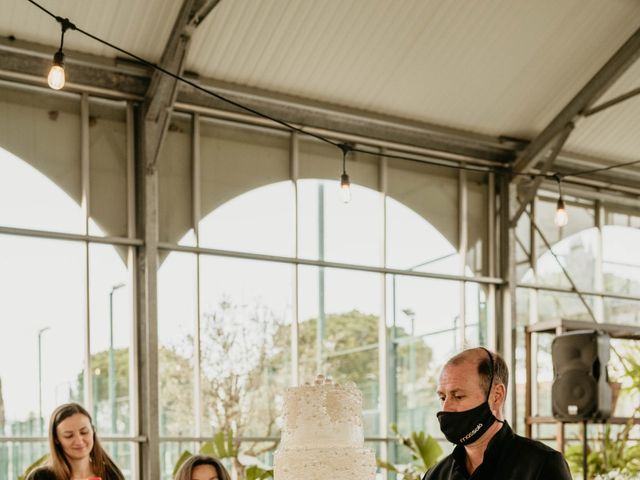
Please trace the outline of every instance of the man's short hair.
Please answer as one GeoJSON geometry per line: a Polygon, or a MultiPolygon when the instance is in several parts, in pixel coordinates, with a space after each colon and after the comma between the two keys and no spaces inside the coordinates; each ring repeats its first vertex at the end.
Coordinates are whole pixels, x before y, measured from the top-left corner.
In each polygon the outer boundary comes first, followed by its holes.
{"type": "MultiPolygon", "coordinates": [[[[478,374],[480,378],[480,384],[482,389],[485,394],[489,392],[491,377],[491,361],[487,352],[484,348],[479,347],[466,350],[454,356],[446,362],[445,367],[449,365],[458,365],[464,362],[480,359],[478,363],[478,374]]],[[[490,352],[493,360],[494,375],[493,384],[503,384],[506,392],[508,385],[508,381],[509,375],[508,368],[505,361],[498,353],[490,352]]]]}

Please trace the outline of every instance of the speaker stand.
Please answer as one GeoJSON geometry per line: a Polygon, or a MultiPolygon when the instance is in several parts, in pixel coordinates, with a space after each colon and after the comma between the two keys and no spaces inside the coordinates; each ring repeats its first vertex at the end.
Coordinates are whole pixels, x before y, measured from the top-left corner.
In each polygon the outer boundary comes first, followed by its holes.
{"type": "Polygon", "coordinates": [[[582,447],[583,473],[583,480],[588,480],[588,452],[587,429],[587,420],[583,420],[582,425],[582,438],[583,442],[582,447]]]}

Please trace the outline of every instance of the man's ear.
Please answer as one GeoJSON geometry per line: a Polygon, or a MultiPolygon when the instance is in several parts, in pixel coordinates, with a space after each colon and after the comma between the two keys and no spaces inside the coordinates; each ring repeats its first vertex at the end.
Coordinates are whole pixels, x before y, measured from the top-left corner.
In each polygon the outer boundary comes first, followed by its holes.
{"type": "Polygon", "coordinates": [[[493,392],[491,396],[494,405],[497,404],[501,404],[503,405],[505,400],[506,394],[506,390],[504,384],[500,383],[501,384],[496,384],[493,389],[493,392]]]}

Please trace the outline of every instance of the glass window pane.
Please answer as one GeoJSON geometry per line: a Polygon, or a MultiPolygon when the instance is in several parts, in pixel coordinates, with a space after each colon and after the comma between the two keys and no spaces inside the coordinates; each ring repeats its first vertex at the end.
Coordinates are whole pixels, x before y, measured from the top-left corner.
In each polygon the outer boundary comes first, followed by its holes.
{"type": "Polygon", "coordinates": [[[102,441],[102,437],[99,437],[103,446],[109,455],[123,473],[125,479],[132,479],[137,477],[137,473],[132,472],[132,456],[134,455],[135,449],[134,444],[127,442],[116,442],[102,441]]]}
{"type": "Polygon", "coordinates": [[[434,437],[441,437],[435,413],[440,409],[439,400],[435,392],[440,370],[445,360],[458,351],[457,330],[461,327],[460,318],[461,284],[457,282],[411,277],[387,275],[387,304],[388,308],[387,321],[392,349],[389,360],[391,371],[396,373],[389,380],[394,383],[391,390],[392,400],[396,406],[394,414],[397,419],[397,423],[402,432],[407,433],[416,430],[416,425],[434,437]]]}
{"type": "Polygon", "coordinates": [[[121,102],[112,102],[92,100],[90,104],[89,138],[90,142],[90,216],[89,233],[93,235],[120,236],[127,236],[127,133],[125,104],[121,102]]]}
{"type": "MultiPolygon", "coordinates": [[[[563,319],[592,321],[588,310],[577,294],[544,291],[540,290],[538,293],[538,321],[543,321],[563,319]]],[[[585,296],[586,301],[592,311],[594,310],[594,297],[589,296],[585,296]]]]}
{"type": "Polygon", "coordinates": [[[640,301],[634,301],[609,298],[604,298],[604,316],[606,323],[630,325],[640,325],[640,301]]]}
{"type": "Polygon", "coordinates": [[[537,272],[538,282],[543,285],[570,287],[570,283],[562,269],[563,266],[579,290],[594,290],[596,282],[595,280],[597,251],[599,247],[599,231],[595,228],[591,228],[565,238],[554,245],[553,250],[557,259],[548,251],[539,257],[537,263],[537,272]]]}
{"type": "Polygon", "coordinates": [[[446,356],[439,356],[439,352],[443,350],[442,345],[454,345],[456,336],[452,330],[417,336],[401,337],[392,341],[392,351],[390,357],[390,366],[395,375],[389,380],[395,383],[391,389],[395,394],[394,402],[396,406],[396,412],[397,424],[400,431],[406,434],[416,430],[422,430],[435,437],[441,437],[436,414],[440,409],[440,403],[436,391],[440,373],[444,363],[452,351],[448,349],[446,356]]]}
{"type": "Polygon", "coordinates": [[[382,266],[382,241],[383,223],[382,196],[379,192],[352,184],[352,200],[345,204],[340,200],[339,181],[306,180],[299,180],[298,185],[299,257],[336,262],[382,266]]]}
{"type": "Polygon", "coordinates": [[[542,416],[552,416],[551,393],[551,389],[553,381],[553,365],[551,351],[551,347],[554,335],[538,335],[533,338],[537,338],[537,354],[536,358],[537,366],[537,377],[535,380],[534,395],[537,395],[536,400],[537,409],[532,413],[542,416]]]}
{"type": "Polygon", "coordinates": [[[79,101],[76,97],[22,91],[2,88],[0,92],[0,188],[0,224],[5,226],[49,230],[74,233],[84,233],[84,215],[80,207],[81,195],[80,132],[79,101]]]}
{"type": "MultiPolygon", "coordinates": [[[[536,203],[536,222],[550,244],[553,245],[560,241],[581,231],[591,228],[595,226],[595,213],[592,202],[583,201],[579,203],[575,199],[565,196],[566,209],[569,217],[569,223],[564,227],[557,227],[554,223],[554,217],[556,209],[557,199],[557,192],[547,192],[541,191],[538,199],[536,203]]],[[[542,241],[538,238],[538,247],[540,254],[545,253],[546,247],[542,241]]]]}
{"type": "Polygon", "coordinates": [[[466,172],[467,200],[467,229],[468,241],[466,259],[467,275],[482,275],[488,272],[488,265],[486,265],[487,250],[489,247],[487,242],[488,236],[488,210],[489,206],[488,195],[488,179],[486,174],[471,172],[466,172]]]}
{"type": "Polygon", "coordinates": [[[159,231],[160,241],[176,244],[195,245],[193,234],[192,189],[191,133],[192,127],[190,115],[174,113],[161,149],[158,164],[159,186],[159,231]]]}
{"type": "Polygon", "coordinates": [[[603,239],[603,287],[605,291],[640,296],[640,248],[640,231],[636,228],[617,226],[605,226],[602,233],[603,239]]]}
{"type": "Polygon", "coordinates": [[[625,227],[631,227],[640,228],[640,216],[637,209],[632,207],[625,207],[612,204],[607,204],[605,201],[604,206],[604,225],[613,225],[625,227]]]}
{"type": "Polygon", "coordinates": [[[530,302],[536,298],[536,293],[533,289],[517,288],[516,291],[516,322],[518,327],[523,327],[536,322],[538,319],[530,319],[530,302]]]}
{"type": "Polygon", "coordinates": [[[131,289],[129,285],[129,273],[125,263],[127,250],[121,251],[110,245],[91,244],[89,248],[90,256],[90,277],[91,361],[94,409],[92,413],[94,424],[103,435],[125,435],[131,432],[130,418],[131,410],[129,384],[129,373],[131,349],[132,317],[131,289]]]}
{"type": "Polygon", "coordinates": [[[188,451],[194,453],[198,452],[200,446],[195,442],[190,441],[180,442],[164,442],[160,442],[160,448],[161,480],[173,480],[173,473],[175,466],[183,452],[188,451]]]}
{"type": "MultiPolygon", "coordinates": [[[[526,283],[536,283],[531,266],[530,260],[531,250],[531,231],[533,227],[531,223],[529,215],[523,213],[518,220],[515,231],[516,240],[515,249],[516,277],[519,281],[526,283]]],[[[535,241],[541,244],[541,241],[537,235],[535,241]]]]}
{"type": "Polygon", "coordinates": [[[487,328],[488,322],[487,311],[488,313],[486,292],[489,286],[467,282],[465,283],[465,346],[469,348],[477,346],[487,346],[487,328]]]}
{"type": "Polygon", "coordinates": [[[173,436],[180,435],[195,435],[194,371],[195,367],[194,342],[197,313],[197,276],[196,255],[174,252],[166,257],[158,272],[158,314],[159,362],[160,434],[173,436]]]}
{"type": "MultiPolygon", "coordinates": [[[[41,442],[12,442],[0,443],[0,478],[5,479],[17,479],[25,474],[28,468],[37,460],[49,452],[48,444],[45,440],[41,442]]],[[[13,436],[29,436],[34,427],[26,422],[13,423],[11,434],[13,436]]],[[[33,417],[32,421],[37,421],[33,417]]]]}
{"type": "Polygon", "coordinates": [[[339,383],[353,381],[363,393],[365,435],[377,435],[379,428],[379,406],[378,325],[381,312],[381,276],[376,274],[335,269],[300,266],[299,271],[299,355],[300,359],[299,374],[301,383],[312,382],[317,373],[323,373],[339,383]]]}
{"type": "Polygon", "coordinates": [[[289,256],[293,255],[295,230],[293,189],[290,182],[289,149],[290,135],[253,128],[230,127],[223,123],[202,119],[200,144],[201,152],[200,182],[201,202],[200,245],[212,248],[289,256]]]}
{"type": "Polygon", "coordinates": [[[388,196],[386,200],[387,218],[387,266],[394,268],[454,274],[462,274],[462,267],[458,253],[458,182],[457,171],[409,162],[389,161],[388,178],[388,196]]]}
{"type": "Polygon", "coordinates": [[[277,434],[275,420],[280,414],[285,389],[291,384],[291,315],[293,266],[285,264],[208,256],[202,255],[200,268],[201,316],[200,339],[202,400],[203,412],[201,429],[204,436],[221,430],[234,431],[237,436],[268,436],[277,434]]]}
{"type": "Polygon", "coordinates": [[[84,333],[85,310],[84,289],[85,253],[82,243],[4,235],[0,235],[0,320],[5,330],[10,326],[11,335],[0,335],[0,377],[4,407],[5,431],[10,434],[20,425],[30,425],[30,430],[22,430],[22,435],[35,436],[45,433],[49,415],[56,406],[67,401],[81,401],[83,397],[84,333]]]}
{"type": "MultiPolygon", "coordinates": [[[[395,328],[395,337],[410,336],[419,336],[441,331],[454,331],[461,326],[460,315],[461,287],[459,282],[447,281],[398,275],[389,275],[387,284],[389,298],[386,304],[390,306],[390,313],[388,317],[388,323],[395,328]]],[[[445,357],[450,353],[455,353],[457,345],[453,342],[447,345],[441,344],[438,354],[445,357]]]]}
{"type": "Polygon", "coordinates": [[[293,256],[294,230],[294,197],[293,182],[284,181],[254,189],[224,203],[200,221],[200,237],[202,246],[227,250],[288,256],[293,256]]]}

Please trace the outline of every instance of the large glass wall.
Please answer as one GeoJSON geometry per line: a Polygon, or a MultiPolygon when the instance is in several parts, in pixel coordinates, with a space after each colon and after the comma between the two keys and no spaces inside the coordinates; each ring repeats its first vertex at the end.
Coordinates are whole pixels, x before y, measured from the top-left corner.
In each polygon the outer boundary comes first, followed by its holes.
{"type": "MultiPolygon", "coordinates": [[[[640,303],[640,259],[637,254],[638,228],[640,222],[637,211],[601,201],[592,201],[568,197],[569,224],[565,227],[557,227],[552,223],[556,200],[552,193],[542,191],[537,199],[531,219],[524,214],[517,229],[517,242],[520,247],[520,287],[517,292],[517,385],[519,420],[519,428],[523,429],[525,394],[524,327],[537,322],[564,320],[581,320],[597,329],[597,323],[640,325],[638,310],[640,303]]],[[[551,348],[552,335],[534,335],[533,362],[534,375],[532,405],[533,415],[551,418],[551,390],[553,379],[551,348]]],[[[609,369],[611,381],[627,382],[618,354],[638,357],[638,352],[627,341],[613,341],[609,369]]],[[[533,425],[533,435],[556,447],[556,426],[551,423],[533,425]]],[[[614,413],[618,418],[631,415],[640,400],[632,395],[623,394],[614,413]]],[[[569,446],[577,441],[579,433],[576,427],[567,427],[565,435],[569,446]]],[[[602,434],[590,429],[590,433],[594,438],[602,434]]]]}
{"type": "Polygon", "coordinates": [[[48,451],[46,439],[49,416],[55,407],[65,402],[80,402],[90,411],[98,434],[105,438],[104,444],[127,475],[131,475],[134,448],[130,440],[135,429],[131,421],[137,386],[132,384],[132,311],[130,251],[132,240],[128,239],[128,172],[126,105],[122,102],[107,101],[70,94],[60,94],[5,87],[0,90],[0,232],[0,435],[0,478],[16,478],[24,473],[25,468],[48,451]]]}
{"type": "MultiPolygon", "coordinates": [[[[159,191],[158,352],[160,458],[163,479],[169,478],[182,451],[195,451],[219,432],[232,432],[243,459],[270,465],[279,434],[283,394],[288,386],[311,381],[320,372],[339,382],[354,381],[363,394],[365,436],[379,454],[395,458],[388,425],[394,421],[404,433],[421,430],[440,438],[434,414],[439,407],[435,393],[436,375],[444,358],[460,348],[488,343],[489,287],[500,280],[488,280],[490,194],[486,175],[473,175],[446,168],[364,154],[350,154],[346,165],[352,180],[352,202],[340,202],[341,152],[312,138],[183,111],[173,115],[158,162],[159,191]]],[[[131,105],[79,95],[2,89],[2,111],[10,113],[0,118],[0,314],[4,332],[0,337],[0,476],[15,477],[46,450],[45,425],[54,406],[74,400],[88,407],[105,445],[129,478],[136,478],[140,437],[137,416],[139,386],[134,346],[137,323],[148,321],[133,314],[142,300],[134,296],[135,248],[143,243],[135,237],[131,105]]]]}
{"type": "MultiPolygon", "coordinates": [[[[339,382],[354,381],[363,393],[365,436],[378,439],[389,437],[389,423],[396,422],[404,433],[421,430],[440,437],[434,415],[439,407],[435,391],[436,375],[443,359],[457,349],[487,343],[487,287],[486,280],[473,281],[487,272],[489,194],[486,175],[461,175],[455,170],[385,159],[377,155],[351,154],[346,164],[352,181],[352,201],[345,205],[339,196],[340,155],[336,147],[281,131],[234,123],[201,115],[175,114],[160,161],[160,204],[171,221],[160,228],[163,241],[159,279],[160,348],[168,352],[161,360],[161,432],[163,477],[168,478],[181,451],[222,431],[232,431],[244,455],[269,464],[279,433],[279,417],[285,387],[312,381],[319,372],[339,382]],[[181,198],[170,208],[177,191],[181,198]],[[461,227],[473,217],[472,227],[461,227]]],[[[387,443],[374,444],[379,452],[387,443]]]]}

